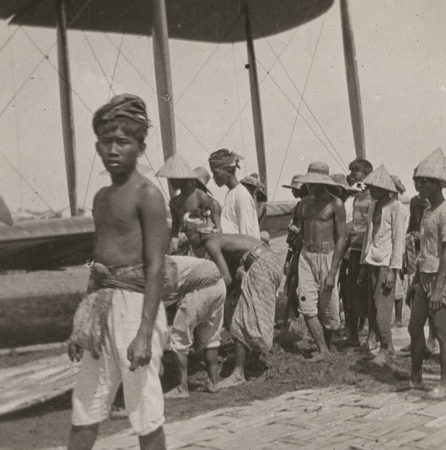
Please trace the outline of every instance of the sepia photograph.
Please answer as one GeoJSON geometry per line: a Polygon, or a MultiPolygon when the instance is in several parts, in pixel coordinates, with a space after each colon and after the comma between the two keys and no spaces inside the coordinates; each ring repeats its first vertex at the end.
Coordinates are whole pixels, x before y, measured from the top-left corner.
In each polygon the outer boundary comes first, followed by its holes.
{"type": "Polygon", "coordinates": [[[446,1],[442,0],[0,0],[0,299],[0,450],[173,450],[177,449],[236,450],[357,450],[386,449],[441,450],[446,448],[446,119],[446,1]]]}

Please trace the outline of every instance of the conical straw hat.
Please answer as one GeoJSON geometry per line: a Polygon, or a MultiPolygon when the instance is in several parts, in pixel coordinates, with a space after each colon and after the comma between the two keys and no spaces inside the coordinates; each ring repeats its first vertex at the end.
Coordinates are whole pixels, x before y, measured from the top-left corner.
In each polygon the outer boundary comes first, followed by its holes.
{"type": "Polygon", "coordinates": [[[327,164],[323,162],[311,162],[308,167],[307,173],[301,177],[300,181],[304,184],[321,184],[333,186],[338,185],[329,177],[329,168],[327,164]]]}
{"type": "Polygon", "coordinates": [[[441,149],[437,148],[418,165],[415,171],[414,178],[421,177],[436,179],[446,182],[446,159],[441,149]]]}
{"type": "Polygon", "coordinates": [[[164,177],[170,179],[196,179],[197,176],[185,160],[178,153],[169,158],[156,174],[157,177],[164,177]]]}
{"type": "Polygon", "coordinates": [[[205,167],[201,166],[194,168],[193,171],[200,186],[203,191],[210,193],[209,188],[208,190],[207,185],[211,178],[211,176],[205,167]]]}
{"type": "Polygon", "coordinates": [[[388,191],[396,193],[397,190],[391,176],[384,166],[385,165],[381,165],[367,176],[364,180],[364,184],[371,186],[377,187],[388,191]]]}

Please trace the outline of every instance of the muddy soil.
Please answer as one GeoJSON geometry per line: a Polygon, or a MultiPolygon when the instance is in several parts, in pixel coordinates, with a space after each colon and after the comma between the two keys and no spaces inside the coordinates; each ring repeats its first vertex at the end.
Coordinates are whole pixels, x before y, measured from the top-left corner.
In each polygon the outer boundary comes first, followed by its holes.
{"type": "MultiPolygon", "coordinates": [[[[272,349],[260,359],[252,358],[249,365],[248,382],[242,385],[213,394],[204,391],[206,372],[199,353],[191,355],[190,364],[190,386],[191,394],[189,399],[172,399],[166,401],[166,421],[172,421],[189,418],[217,408],[243,405],[257,399],[264,399],[297,389],[333,386],[355,386],[363,392],[381,392],[399,390],[406,381],[410,362],[408,356],[397,355],[390,367],[379,367],[374,365],[366,355],[357,349],[343,348],[340,335],[336,340],[333,355],[329,360],[316,363],[310,360],[314,345],[303,330],[301,322],[297,327],[281,336],[277,332],[276,341],[272,349]]],[[[19,413],[0,418],[0,448],[21,449],[47,448],[53,446],[63,446],[66,442],[70,421],[70,393],[53,400],[19,413]]],[[[220,351],[222,376],[229,375],[234,357],[233,346],[226,341],[220,351]]],[[[175,385],[175,372],[171,358],[167,354],[164,360],[165,370],[162,380],[165,392],[175,385]]],[[[104,423],[101,428],[101,435],[107,435],[129,427],[128,419],[121,417],[104,423]]],[[[432,373],[438,373],[438,360],[428,360],[425,364],[426,370],[432,373]]],[[[117,406],[123,401],[118,398],[117,406]]]]}

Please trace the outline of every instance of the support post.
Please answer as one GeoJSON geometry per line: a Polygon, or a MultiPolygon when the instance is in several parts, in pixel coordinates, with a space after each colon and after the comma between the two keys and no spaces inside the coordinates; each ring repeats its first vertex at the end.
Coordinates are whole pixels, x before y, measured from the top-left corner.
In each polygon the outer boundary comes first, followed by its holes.
{"type": "Polygon", "coordinates": [[[243,0],[243,8],[245,19],[245,28],[247,48],[248,58],[248,64],[250,87],[251,102],[255,137],[257,160],[260,180],[265,185],[265,189],[267,193],[267,177],[266,164],[265,147],[262,115],[260,93],[254,44],[252,34],[250,17],[250,13],[247,0],[243,0]]]}
{"type": "Polygon", "coordinates": [[[55,0],[55,9],[57,28],[57,41],[58,63],[59,83],[63,136],[67,182],[71,216],[77,216],[77,184],[76,161],[76,151],[74,129],[74,123],[72,101],[71,83],[69,61],[67,34],[66,5],[65,0],[55,0]]]}
{"type": "Polygon", "coordinates": [[[342,31],[346,72],[347,80],[350,111],[355,146],[356,158],[366,158],[363,117],[362,111],[359,80],[353,32],[349,13],[347,0],[340,0],[342,31]]]}

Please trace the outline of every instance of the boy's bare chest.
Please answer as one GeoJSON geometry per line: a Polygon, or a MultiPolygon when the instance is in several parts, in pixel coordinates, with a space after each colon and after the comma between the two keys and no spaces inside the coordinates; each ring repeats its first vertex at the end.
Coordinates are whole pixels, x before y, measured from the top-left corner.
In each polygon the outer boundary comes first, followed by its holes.
{"type": "Polygon", "coordinates": [[[128,195],[128,192],[121,192],[108,192],[99,199],[96,203],[94,213],[95,223],[98,225],[105,225],[117,228],[123,227],[127,228],[133,221],[137,220],[137,212],[135,196],[128,195]]]}

